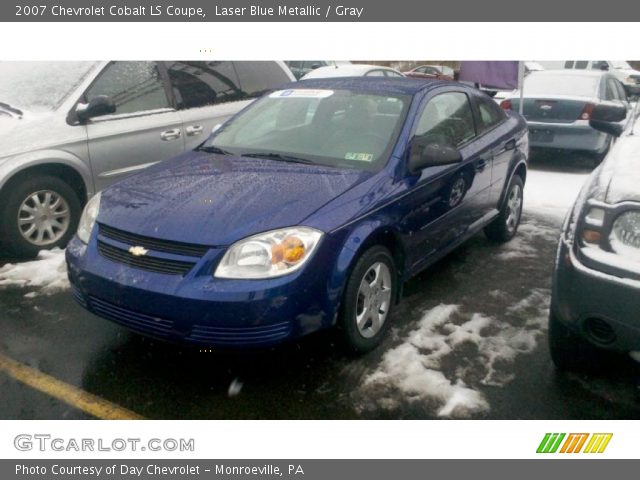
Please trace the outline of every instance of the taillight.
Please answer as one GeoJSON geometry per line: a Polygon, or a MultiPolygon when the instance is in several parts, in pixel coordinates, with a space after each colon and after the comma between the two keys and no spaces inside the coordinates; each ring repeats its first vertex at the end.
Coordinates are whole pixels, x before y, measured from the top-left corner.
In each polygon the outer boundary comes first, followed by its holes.
{"type": "Polygon", "coordinates": [[[595,105],[591,103],[586,103],[579,117],[579,119],[584,120],[590,120],[593,110],[595,107],[595,105]]]}
{"type": "Polygon", "coordinates": [[[509,100],[504,100],[500,103],[500,107],[504,109],[505,110],[512,110],[512,102],[509,100]]]}

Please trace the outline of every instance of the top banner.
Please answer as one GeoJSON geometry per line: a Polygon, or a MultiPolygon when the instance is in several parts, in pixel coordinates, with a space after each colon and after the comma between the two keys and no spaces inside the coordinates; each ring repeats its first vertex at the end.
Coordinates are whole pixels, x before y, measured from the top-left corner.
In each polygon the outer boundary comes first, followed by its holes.
{"type": "MultiPolygon", "coordinates": [[[[612,0],[604,10],[601,3],[590,0],[579,2],[540,0],[533,2],[502,0],[486,0],[482,2],[419,2],[412,0],[396,0],[392,2],[379,0],[221,0],[213,2],[204,0],[133,0],[126,2],[119,0],[58,0],[54,1],[34,0],[17,0],[0,4],[0,21],[5,22],[244,22],[462,22],[470,21],[477,22],[541,22],[627,21],[640,13],[640,3],[612,0]]],[[[425,31],[425,39],[433,40],[425,31]]],[[[452,29],[451,35],[459,33],[452,29]]]]}

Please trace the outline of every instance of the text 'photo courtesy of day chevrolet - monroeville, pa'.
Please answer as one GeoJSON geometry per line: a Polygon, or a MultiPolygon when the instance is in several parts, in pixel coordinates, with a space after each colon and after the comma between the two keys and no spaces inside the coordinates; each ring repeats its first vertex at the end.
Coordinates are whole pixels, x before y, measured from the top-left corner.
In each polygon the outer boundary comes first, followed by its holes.
{"type": "MultiPolygon", "coordinates": [[[[405,61],[396,60],[198,60],[0,61],[0,419],[526,419],[591,420],[640,418],[640,60],[405,61]]],[[[612,434],[568,429],[547,433],[538,450],[543,453],[604,453],[612,434]]]]}

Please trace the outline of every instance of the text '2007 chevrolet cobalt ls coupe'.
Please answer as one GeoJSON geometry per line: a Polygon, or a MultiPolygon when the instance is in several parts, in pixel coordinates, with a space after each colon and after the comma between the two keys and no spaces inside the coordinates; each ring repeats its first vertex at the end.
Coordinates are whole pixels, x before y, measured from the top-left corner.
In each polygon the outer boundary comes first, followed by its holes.
{"type": "Polygon", "coordinates": [[[267,346],[337,325],[349,348],[360,353],[374,348],[383,336],[402,283],[484,228],[489,238],[505,242],[515,235],[520,219],[528,151],[526,122],[516,113],[502,111],[489,97],[472,88],[450,82],[385,79],[350,78],[306,81],[269,93],[234,117],[194,151],[148,169],[103,191],[87,204],[77,235],[67,249],[68,270],[76,299],[89,310],[137,332],[157,338],[213,347],[267,346]]]}

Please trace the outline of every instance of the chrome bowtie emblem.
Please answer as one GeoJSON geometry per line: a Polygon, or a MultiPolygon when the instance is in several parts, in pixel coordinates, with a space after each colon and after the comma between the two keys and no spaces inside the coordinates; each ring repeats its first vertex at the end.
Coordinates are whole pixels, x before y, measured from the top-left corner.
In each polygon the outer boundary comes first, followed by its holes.
{"type": "Polygon", "coordinates": [[[141,246],[133,246],[129,248],[128,252],[134,256],[143,256],[147,254],[148,250],[141,246]]]}
{"type": "Polygon", "coordinates": [[[552,106],[550,105],[542,105],[540,108],[544,110],[551,110],[552,108],[552,106]]]}

